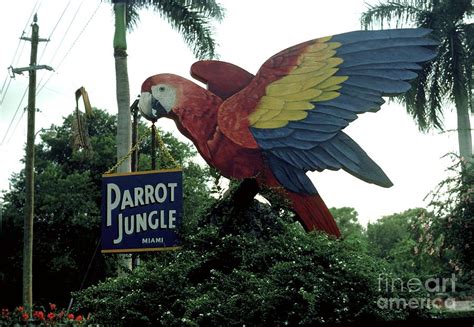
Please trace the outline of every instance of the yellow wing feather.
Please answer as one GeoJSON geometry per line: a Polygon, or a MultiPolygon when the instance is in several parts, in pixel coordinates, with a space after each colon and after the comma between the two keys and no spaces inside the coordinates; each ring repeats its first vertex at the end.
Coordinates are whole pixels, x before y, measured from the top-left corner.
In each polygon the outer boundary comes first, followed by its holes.
{"type": "Polygon", "coordinates": [[[273,110],[282,109],[285,105],[285,101],[281,99],[275,98],[277,97],[263,96],[260,100],[259,105],[263,110],[263,108],[270,109],[275,109],[273,110]]]}
{"type": "Polygon", "coordinates": [[[330,42],[331,37],[327,37],[316,40],[313,44],[308,47],[298,60],[298,65],[294,68],[285,76],[271,83],[266,87],[265,94],[260,100],[255,110],[249,117],[250,126],[257,128],[277,128],[286,126],[291,121],[297,121],[306,118],[308,114],[307,110],[317,110],[317,106],[313,103],[334,99],[341,94],[337,91],[341,88],[340,84],[347,80],[348,76],[335,76],[339,65],[344,61],[340,58],[336,57],[336,49],[342,45],[337,42],[330,42]]]}
{"type": "Polygon", "coordinates": [[[266,89],[266,94],[269,96],[281,96],[298,93],[302,91],[304,86],[300,83],[296,83],[274,84],[273,83],[269,85],[266,89]]]}
{"type": "Polygon", "coordinates": [[[269,110],[259,118],[261,119],[259,120],[266,121],[270,121],[277,117],[283,111],[279,110],[269,110]]]}

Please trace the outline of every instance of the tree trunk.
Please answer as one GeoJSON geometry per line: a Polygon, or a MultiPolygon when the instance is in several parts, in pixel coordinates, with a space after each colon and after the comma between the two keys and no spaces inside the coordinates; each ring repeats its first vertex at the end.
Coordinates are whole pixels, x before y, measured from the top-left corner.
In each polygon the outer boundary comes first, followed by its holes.
{"type": "MultiPolygon", "coordinates": [[[[126,24],[126,2],[118,2],[114,4],[115,22],[115,30],[113,44],[114,50],[116,77],[116,94],[118,110],[117,121],[117,135],[116,139],[117,151],[117,161],[125,159],[117,168],[118,173],[131,172],[131,153],[129,153],[131,149],[131,127],[130,98],[129,83],[127,63],[126,24]]],[[[122,258],[118,273],[122,274],[131,269],[132,267],[131,257],[126,254],[119,256],[122,258]]]]}
{"type": "MultiPolygon", "coordinates": [[[[118,109],[117,128],[117,161],[128,155],[131,148],[131,126],[130,103],[130,97],[128,73],[127,62],[126,28],[125,7],[125,3],[117,3],[114,5],[115,17],[114,54],[115,59],[116,79],[116,93],[118,109]]],[[[131,168],[131,156],[128,156],[124,162],[117,168],[117,172],[130,172],[131,168]]]]}
{"type": "Polygon", "coordinates": [[[457,125],[457,129],[459,146],[459,151],[460,157],[464,160],[469,164],[473,164],[474,162],[473,154],[472,149],[472,139],[470,119],[470,110],[469,110],[467,94],[463,94],[456,98],[457,125]]]}

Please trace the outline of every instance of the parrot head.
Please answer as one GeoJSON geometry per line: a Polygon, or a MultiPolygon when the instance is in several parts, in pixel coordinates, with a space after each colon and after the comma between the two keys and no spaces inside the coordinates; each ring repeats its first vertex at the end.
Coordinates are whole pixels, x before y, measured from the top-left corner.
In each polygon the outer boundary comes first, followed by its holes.
{"type": "Polygon", "coordinates": [[[154,121],[162,117],[173,118],[173,110],[176,106],[180,88],[180,81],[181,77],[170,74],[161,74],[152,76],[145,80],[142,85],[139,106],[140,111],[145,118],[149,120],[154,121]]]}

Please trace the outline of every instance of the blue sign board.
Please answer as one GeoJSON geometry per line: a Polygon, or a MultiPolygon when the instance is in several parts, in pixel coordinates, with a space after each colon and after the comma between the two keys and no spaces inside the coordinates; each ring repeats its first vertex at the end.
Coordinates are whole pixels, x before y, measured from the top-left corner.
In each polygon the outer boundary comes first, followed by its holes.
{"type": "Polygon", "coordinates": [[[177,249],[180,245],[178,230],[181,224],[182,218],[183,197],[182,170],[162,170],[160,171],[152,171],[104,175],[102,181],[102,253],[124,253],[167,250],[177,249]]]}

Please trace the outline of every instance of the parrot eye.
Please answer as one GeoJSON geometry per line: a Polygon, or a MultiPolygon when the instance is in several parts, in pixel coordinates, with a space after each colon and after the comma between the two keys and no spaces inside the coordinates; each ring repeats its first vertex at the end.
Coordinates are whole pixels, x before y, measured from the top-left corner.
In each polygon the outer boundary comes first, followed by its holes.
{"type": "Polygon", "coordinates": [[[159,102],[168,113],[171,112],[171,111],[175,104],[176,100],[176,91],[174,87],[166,84],[161,84],[160,82],[160,84],[152,86],[151,89],[151,93],[154,98],[159,102]]]}

